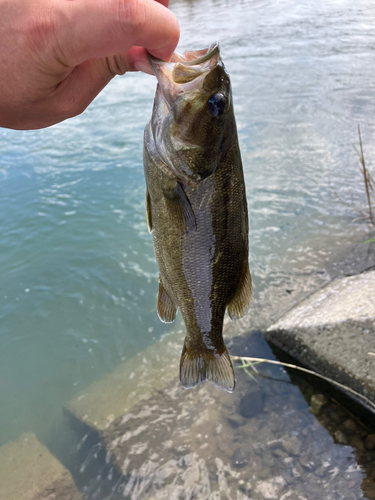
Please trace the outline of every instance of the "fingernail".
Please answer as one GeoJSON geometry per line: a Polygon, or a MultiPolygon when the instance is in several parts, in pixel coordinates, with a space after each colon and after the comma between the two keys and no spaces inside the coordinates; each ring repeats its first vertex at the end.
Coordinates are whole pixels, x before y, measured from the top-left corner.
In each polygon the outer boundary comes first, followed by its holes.
{"type": "Polygon", "coordinates": [[[134,63],[134,67],[136,71],[140,71],[150,75],[154,75],[154,73],[149,63],[145,61],[138,61],[134,63]]]}

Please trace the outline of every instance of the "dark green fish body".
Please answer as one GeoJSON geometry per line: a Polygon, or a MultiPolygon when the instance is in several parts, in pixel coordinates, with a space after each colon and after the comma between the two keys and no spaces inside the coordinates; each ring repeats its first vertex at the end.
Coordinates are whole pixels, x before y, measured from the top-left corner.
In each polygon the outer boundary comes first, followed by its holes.
{"type": "Polygon", "coordinates": [[[228,75],[219,56],[218,45],[213,45],[210,49],[173,56],[171,64],[152,60],[158,83],[152,119],[145,129],[144,152],[144,163],[147,188],[147,214],[149,229],[152,234],[157,262],[160,270],[158,303],[158,313],[161,321],[172,322],[179,307],[187,329],[180,367],[180,379],[183,386],[189,388],[206,379],[228,391],[232,391],[235,385],[233,369],[222,335],[224,315],[227,308],[231,318],[236,319],[247,311],[251,295],[251,281],[248,264],[248,220],[245,187],[228,75]]]}

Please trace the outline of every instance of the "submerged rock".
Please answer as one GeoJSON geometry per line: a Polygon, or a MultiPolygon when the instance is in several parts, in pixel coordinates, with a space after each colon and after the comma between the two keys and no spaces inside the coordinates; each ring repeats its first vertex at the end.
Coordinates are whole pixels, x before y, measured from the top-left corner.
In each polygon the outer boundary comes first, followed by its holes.
{"type": "Polygon", "coordinates": [[[299,455],[301,452],[302,443],[297,437],[293,436],[291,438],[283,442],[283,447],[286,452],[291,455],[299,455]]]}
{"type": "Polygon", "coordinates": [[[249,447],[241,447],[234,452],[232,458],[232,462],[235,468],[241,468],[247,465],[248,461],[250,457],[251,451],[249,447]]]}
{"type": "Polygon", "coordinates": [[[336,430],[334,433],[334,438],[336,443],[339,444],[347,445],[348,444],[348,440],[341,430],[336,430]]]}
{"type": "Polygon", "coordinates": [[[358,426],[357,425],[355,421],[351,419],[348,419],[343,422],[343,426],[345,433],[350,435],[357,431],[358,426]]]}
{"type": "Polygon", "coordinates": [[[371,451],[375,449],[375,434],[370,434],[366,437],[365,442],[365,446],[367,450],[371,451]]]}
{"type": "Polygon", "coordinates": [[[259,413],[263,411],[264,407],[265,393],[261,390],[257,390],[249,393],[242,397],[239,404],[239,411],[240,415],[246,418],[251,418],[255,416],[259,413]]]}
{"type": "Polygon", "coordinates": [[[320,394],[316,394],[311,396],[310,403],[310,408],[311,412],[315,415],[319,415],[319,414],[321,410],[328,402],[328,400],[324,395],[320,394]]]}

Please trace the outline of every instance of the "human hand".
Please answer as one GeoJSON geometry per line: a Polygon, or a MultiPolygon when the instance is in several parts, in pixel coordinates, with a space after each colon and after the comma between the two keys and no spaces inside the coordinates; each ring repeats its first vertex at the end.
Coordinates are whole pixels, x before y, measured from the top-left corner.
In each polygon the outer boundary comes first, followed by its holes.
{"type": "Polygon", "coordinates": [[[0,0],[0,127],[19,129],[36,129],[49,126],[81,113],[115,75],[137,70],[152,73],[147,57],[146,50],[159,59],[169,60],[178,42],[179,30],[177,19],[167,8],[169,0],[0,0]]]}

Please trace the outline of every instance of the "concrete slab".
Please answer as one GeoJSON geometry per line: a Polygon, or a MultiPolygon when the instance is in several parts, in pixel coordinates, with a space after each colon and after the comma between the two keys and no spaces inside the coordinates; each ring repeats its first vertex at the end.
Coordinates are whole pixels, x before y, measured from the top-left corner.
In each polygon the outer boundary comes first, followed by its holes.
{"type": "Polygon", "coordinates": [[[18,440],[8,443],[0,448],[0,500],[83,500],[69,471],[41,444],[32,432],[21,436],[18,440]]]}
{"type": "Polygon", "coordinates": [[[369,353],[375,353],[375,270],[365,273],[348,277],[334,281],[312,295],[291,310],[267,330],[266,338],[304,364],[352,388],[375,402],[375,356],[369,353]]]}
{"type": "MultiPolygon", "coordinates": [[[[80,426],[83,424],[100,436],[115,419],[127,413],[142,401],[146,401],[155,394],[162,390],[173,380],[175,385],[179,387],[179,365],[185,333],[185,329],[168,333],[152,344],[136,356],[122,363],[107,376],[91,385],[76,398],[68,403],[64,408],[64,413],[80,426]]],[[[236,335],[238,322],[232,322],[227,318],[224,323],[225,338],[227,341],[236,335]]]]}

